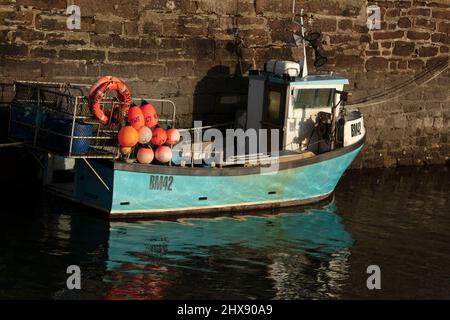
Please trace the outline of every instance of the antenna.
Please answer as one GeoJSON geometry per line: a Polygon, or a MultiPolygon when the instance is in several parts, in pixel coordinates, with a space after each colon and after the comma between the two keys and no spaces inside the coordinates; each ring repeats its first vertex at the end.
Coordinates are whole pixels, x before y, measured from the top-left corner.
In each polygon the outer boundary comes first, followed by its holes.
{"type": "MultiPolygon", "coordinates": [[[[303,17],[304,9],[301,9],[300,18],[300,23],[295,20],[295,8],[296,0],[293,0],[292,13],[292,22],[296,24],[301,26],[301,32],[302,34],[301,39],[301,43],[303,47],[303,60],[302,77],[304,77],[308,75],[308,70],[306,53],[305,36],[304,20],[303,17]]],[[[299,38],[294,32],[293,36],[293,40],[296,45],[299,45],[299,38]]]]}

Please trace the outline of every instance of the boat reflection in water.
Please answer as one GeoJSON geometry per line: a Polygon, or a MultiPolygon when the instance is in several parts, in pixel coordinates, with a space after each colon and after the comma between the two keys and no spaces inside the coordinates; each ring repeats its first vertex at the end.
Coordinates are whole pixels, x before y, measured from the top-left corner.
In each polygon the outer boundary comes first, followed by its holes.
{"type": "MultiPolygon", "coordinates": [[[[450,249],[449,203],[450,171],[447,167],[437,168],[412,168],[358,171],[350,171],[339,185],[336,194],[337,212],[333,201],[301,209],[282,210],[279,214],[229,217],[121,223],[107,221],[81,214],[85,210],[59,198],[37,193],[34,188],[22,183],[19,188],[11,188],[12,182],[3,184],[9,186],[0,195],[3,217],[0,234],[0,299],[247,299],[295,298],[396,299],[439,299],[450,296],[448,273],[450,269],[450,249]],[[367,265],[378,264],[383,271],[382,290],[367,290],[367,265]],[[82,290],[67,290],[67,270],[70,265],[80,265],[82,290]]],[[[11,181],[25,181],[11,175],[11,181]]],[[[26,168],[26,161],[19,166],[26,168]]]]}
{"type": "Polygon", "coordinates": [[[267,215],[192,219],[182,219],[175,221],[159,221],[124,223],[120,222],[111,222],[106,276],[104,278],[108,288],[104,298],[109,299],[189,299],[275,298],[282,299],[322,298],[338,298],[348,277],[348,259],[353,240],[340,221],[334,201],[329,203],[294,211],[284,210],[280,213],[267,215]]]}

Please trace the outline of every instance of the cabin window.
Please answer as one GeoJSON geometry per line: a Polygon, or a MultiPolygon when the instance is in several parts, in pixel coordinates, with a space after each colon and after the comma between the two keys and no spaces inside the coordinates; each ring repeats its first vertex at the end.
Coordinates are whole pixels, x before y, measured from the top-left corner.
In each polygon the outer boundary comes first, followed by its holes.
{"type": "Polygon", "coordinates": [[[269,91],[268,102],[268,118],[274,121],[280,121],[281,92],[273,91],[269,91]]]}
{"type": "Polygon", "coordinates": [[[333,103],[334,93],[335,89],[295,89],[293,95],[293,101],[295,109],[300,108],[306,108],[327,107],[331,107],[333,103]]]}

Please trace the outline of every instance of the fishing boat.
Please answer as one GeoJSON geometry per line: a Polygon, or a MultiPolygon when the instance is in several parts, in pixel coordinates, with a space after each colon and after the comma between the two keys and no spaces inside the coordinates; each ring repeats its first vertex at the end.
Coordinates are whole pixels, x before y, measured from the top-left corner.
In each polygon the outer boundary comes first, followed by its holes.
{"type": "MultiPolygon", "coordinates": [[[[62,83],[49,83],[20,81],[15,83],[15,96],[11,104],[9,136],[13,142],[22,142],[41,166],[42,179],[45,190],[103,212],[111,218],[143,217],[179,214],[201,214],[210,212],[255,210],[300,205],[321,201],[332,194],[340,178],[363,148],[365,137],[363,115],[357,110],[347,110],[345,105],[349,94],[343,90],[349,79],[331,73],[309,74],[306,59],[299,62],[271,60],[266,63],[263,70],[250,70],[247,110],[237,118],[235,123],[218,124],[214,126],[196,126],[179,131],[194,138],[169,147],[173,150],[173,160],[167,163],[140,163],[132,157],[121,155],[117,140],[118,128],[93,115],[91,101],[87,92],[91,85],[62,83]],[[211,148],[218,141],[204,138],[212,132],[228,137],[231,133],[233,142],[238,133],[245,133],[241,149],[235,145],[211,148]],[[66,179],[61,179],[61,172],[68,172],[66,179]]],[[[160,113],[159,125],[167,129],[176,125],[176,105],[172,100],[140,98],[129,98],[134,101],[143,99],[154,104],[160,113]]],[[[301,42],[306,56],[305,41],[309,41],[316,52],[316,65],[325,61],[314,45],[318,34],[305,35],[302,27],[302,36],[293,38],[296,43],[301,42]]],[[[106,98],[99,102],[104,110],[109,108],[111,116],[123,101],[115,98],[106,98]]]]}

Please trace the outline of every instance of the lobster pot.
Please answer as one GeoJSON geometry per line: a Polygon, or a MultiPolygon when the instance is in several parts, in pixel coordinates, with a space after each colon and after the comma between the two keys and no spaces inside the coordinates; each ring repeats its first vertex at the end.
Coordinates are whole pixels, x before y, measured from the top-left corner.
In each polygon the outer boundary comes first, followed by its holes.
{"type": "Polygon", "coordinates": [[[13,138],[25,141],[31,141],[34,139],[35,129],[36,124],[41,127],[46,118],[46,114],[44,109],[35,107],[36,105],[25,104],[15,103],[11,103],[9,135],[13,138]]]}
{"type": "MultiPolygon", "coordinates": [[[[68,154],[70,150],[70,139],[72,132],[72,120],[64,118],[53,118],[46,121],[45,127],[48,131],[43,136],[47,147],[63,153],[68,154]]],[[[91,137],[93,133],[93,125],[76,122],[74,124],[74,131],[73,136],[78,138],[73,138],[72,147],[72,155],[82,155],[87,153],[91,144],[91,137]]]]}

